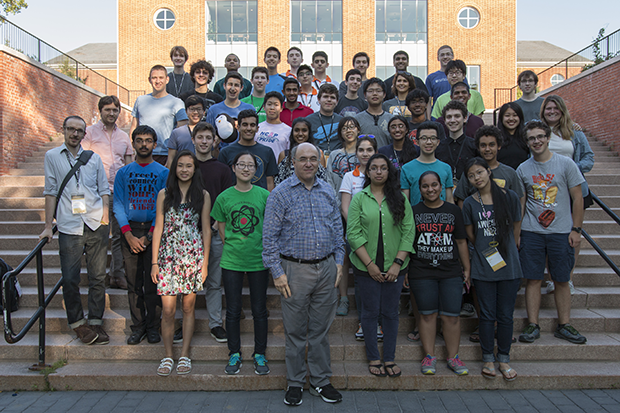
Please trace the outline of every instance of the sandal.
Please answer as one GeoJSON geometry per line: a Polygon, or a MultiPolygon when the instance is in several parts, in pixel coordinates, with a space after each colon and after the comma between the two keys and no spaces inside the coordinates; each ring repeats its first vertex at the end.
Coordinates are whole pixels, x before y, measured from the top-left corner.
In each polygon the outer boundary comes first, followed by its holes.
{"type": "Polygon", "coordinates": [[[169,376],[171,373],[173,368],[174,362],[172,358],[165,358],[163,359],[162,359],[160,364],[157,370],[157,374],[161,376],[169,376]]]}
{"type": "Polygon", "coordinates": [[[187,357],[180,357],[178,362],[177,365],[176,371],[178,375],[186,374],[190,373],[192,369],[191,361],[192,360],[187,357]]]}
{"type": "Polygon", "coordinates": [[[515,370],[511,369],[513,368],[503,369],[500,368],[499,370],[503,377],[505,381],[509,382],[514,381],[517,377],[516,371],[515,374],[512,378],[508,375],[515,370]]]}
{"type": "Polygon", "coordinates": [[[386,363],[385,368],[386,372],[389,378],[395,378],[401,376],[402,372],[395,362],[394,364],[387,365],[386,363]],[[394,371],[394,368],[398,368],[399,371],[397,372],[394,371]]]}
{"type": "Polygon", "coordinates": [[[477,328],[471,333],[469,337],[469,341],[476,343],[478,343],[480,342],[479,331],[479,327],[475,327],[477,328]]]}
{"type": "Polygon", "coordinates": [[[369,364],[368,369],[370,373],[371,374],[378,377],[386,377],[387,375],[387,373],[385,372],[383,364],[379,363],[377,364],[369,364]],[[372,369],[378,369],[380,373],[378,374],[373,372],[372,369]]]}
{"type": "Polygon", "coordinates": [[[496,372],[495,368],[483,366],[482,370],[481,371],[482,376],[486,378],[487,379],[495,379],[496,377],[496,372]]]}
{"type": "Polygon", "coordinates": [[[415,342],[420,341],[420,335],[418,330],[417,328],[407,334],[407,340],[411,342],[415,342]]]}

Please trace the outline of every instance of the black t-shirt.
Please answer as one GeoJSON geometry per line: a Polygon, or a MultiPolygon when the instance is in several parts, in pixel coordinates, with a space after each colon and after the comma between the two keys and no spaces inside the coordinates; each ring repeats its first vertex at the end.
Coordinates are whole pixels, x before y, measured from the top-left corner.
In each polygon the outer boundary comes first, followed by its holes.
{"type": "Polygon", "coordinates": [[[185,102],[187,98],[193,95],[199,96],[203,99],[205,108],[205,118],[207,112],[210,107],[217,103],[221,103],[224,99],[216,93],[209,91],[206,93],[200,93],[193,90],[188,92],[187,92],[180,95],[179,98],[185,102]]]}
{"type": "Polygon", "coordinates": [[[413,207],[413,211],[416,228],[414,243],[415,253],[411,254],[409,277],[419,279],[444,279],[462,276],[462,268],[459,258],[457,239],[466,239],[465,227],[461,209],[455,205],[445,201],[441,207],[433,209],[421,202],[413,207]]]}
{"type": "MultiPolygon", "coordinates": [[[[214,158],[208,160],[203,162],[199,160],[199,168],[201,172],[205,189],[206,189],[210,196],[211,200],[211,207],[212,209],[216,199],[224,190],[229,188],[233,184],[232,173],[230,167],[214,158]]],[[[211,223],[213,224],[213,218],[211,218],[211,223]]]]}
{"type": "Polygon", "coordinates": [[[504,136],[504,141],[497,154],[497,159],[499,162],[509,166],[516,170],[519,166],[522,163],[529,158],[529,150],[526,144],[518,142],[516,137],[512,136],[507,139],[507,136],[504,136]]]}
{"type": "Polygon", "coordinates": [[[475,142],[473,138],[463,135],[455,140],[448,136],[441,141],[435,152],[435,157],[439,160],[451,166],[453,173],[453,177],[458,180],[462,175],[469,160],[474,157],[478,156],[478,152],[475,146],[475,142]]]}

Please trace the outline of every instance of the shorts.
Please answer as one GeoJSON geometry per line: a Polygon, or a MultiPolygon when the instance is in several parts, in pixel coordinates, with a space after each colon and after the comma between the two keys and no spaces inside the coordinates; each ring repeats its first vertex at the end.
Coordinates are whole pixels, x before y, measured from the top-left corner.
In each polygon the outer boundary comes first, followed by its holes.
{"type": "Polygon", "coordinates": [[[519,255],[524,278],[532,280],[543,280],[545,267],[548,265],[549,270],[552,280],[558,282],[568,282],[575,262],[574,252],[574,248],[570,246],[568,238],[569,233],[542,234],[526,231],[521,231],[520,248],[519,255]]]}
{"type": "Polygon", "coordinates": [[[463,285],[463,278],[459,275],[458,277],[435,279],[427,279],[409,278],[409,284],[415,298],[419,313],[425,315],[437,313],[441,315],[452,316],[456,317],[460,316],[463,285]]]}

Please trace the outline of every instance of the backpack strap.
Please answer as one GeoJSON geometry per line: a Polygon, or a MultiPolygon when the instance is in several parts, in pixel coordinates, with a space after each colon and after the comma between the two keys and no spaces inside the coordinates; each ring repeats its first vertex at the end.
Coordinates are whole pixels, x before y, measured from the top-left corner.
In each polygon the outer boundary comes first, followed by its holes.
{"type": "Polygon", "coordinates": [[[56,205],[54,211],[54,218],[56,218],[58,205],[62,194],[68,182],[81,166],[87,164],[94,152],[90,150],[84,150],[80,155],[76,163],[65,177],[62,182],[59,188],[56,198],[56,205]]]}

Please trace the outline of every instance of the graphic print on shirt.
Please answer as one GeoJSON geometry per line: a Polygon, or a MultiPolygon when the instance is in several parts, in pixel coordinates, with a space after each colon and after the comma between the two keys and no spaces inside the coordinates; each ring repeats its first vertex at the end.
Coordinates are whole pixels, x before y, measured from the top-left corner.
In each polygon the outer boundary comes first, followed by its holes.
{"type": "Polygon", "coordinates": [[[247,205],[243,205],[238,209],[231,211],[231,222],[232,228],[234,233],[239,233],[246,237],[253,233],[260,220],[256,213],[254,208],[247,205]]]}
{"type": "Polygon", "coordinates": [[[337,136],[338,122],[335,123],[327,124],[319,126],[316,133],[314,135],[314,139],[316,144],[320,146],[327,143],[329,137],[331,142],[331,140],[338,140],[337,136]]]}
{"type": "Polygon", "coordinates": [[[267,144],[278,143],[280,140],[280,135],[278,132],[263,130],[265,131],[259,131],[255,138],[255,141],[265,145],[270,146],[267,144]]]}
{"type": "Polygon", "coordinates": [[[359,165],[356,154],[352,154],[338,153],[334,157],[332,164],[331,172],[335,173],[342,178],[347,172],[354,171],[355,167],[359,165]]]}
{"type": "Polygon", "coordinates": [[[478,229],[483,230],[484,236],[487,237],[494,237],[496,234],[496,228],[494,218],[491,218],[492,214],[492,211],[482,211],[478,213],[478,220],[477,225],[478,229]]]}
{"type": "Polygon", "coordinates": [[[419,234],[415,248],[417,255],[420,259],[425,259],[431,261],[430,265],[437,267],[441,264],[440,261],[452,260],[456,258],[454,254],[455,250],[454,246],[453,237],[455,218],[453,214],[445,213],[421,213],[415,215],[416,229],[416,233],[419,234]]]}
{"type": "Polygon", "coordinates": [[[254,154],[256,161],[257,164],[255,172],[251,182],[252,184],[256,184],[259,180],[260,181],[265,171],[265,163],[260,156],[254,154]]]}
{"type": "Polygon", "coordinates": [[[127,198],[129,205],[129,210],[134,210],[138,211],[143,210],[154,210],[156,206],[156,200],[158,192],[157,186],[158,174],[154,173],[155,172],[143,173],[130,172],[127,177],[127,198]]]}
{"type": "Polygon", "coordinates": [[[533,183],[532,187],[534,200],[541,204],[543,210],[539,216],[538,221],[544,228],[548,228],[555,218],[555,213],[553,209],[556,205],[556,198],[558,190],[558,187],[553,184],[553,180],[556,174],[547,174],[544,176],[540,173],[537,175],[533,175],[532,178],[533,183]]]}

